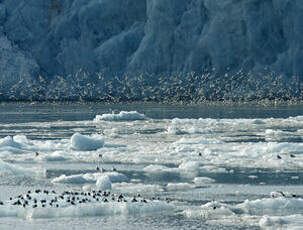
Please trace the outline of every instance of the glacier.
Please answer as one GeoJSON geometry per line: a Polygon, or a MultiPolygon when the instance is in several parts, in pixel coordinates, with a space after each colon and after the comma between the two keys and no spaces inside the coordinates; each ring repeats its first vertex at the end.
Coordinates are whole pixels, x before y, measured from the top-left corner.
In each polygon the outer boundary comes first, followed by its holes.
{"type": "Polygon", "coordinates": [[[2,100],[70,100],[89,99],[120,101],[127,100],[192,100],[196,101],[211,100],[280,98],[285,99],[301,97],[303,74],[303,13],[303,2],[299,0],[172,0],[45,0],[0,0],[0,96],[2,100]]]}

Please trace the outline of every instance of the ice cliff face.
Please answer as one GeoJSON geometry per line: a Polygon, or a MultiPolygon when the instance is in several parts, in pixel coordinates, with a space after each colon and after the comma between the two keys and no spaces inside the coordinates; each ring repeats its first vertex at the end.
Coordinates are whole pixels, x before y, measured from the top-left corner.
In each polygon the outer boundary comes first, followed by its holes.
{"type": "MultiPolygon", "coordinates": [[[[239,71],[250,74],[250,81],[254,79],[251,75],[272,72],[283,77],[284,81],[303,80],[303,0],[297,0],[153,0],[0,0],[0,95],[8,95],[7,89],[16,88],[14,95],[22,96],[23,82],[42,89],[36,90],[40,98],[64,95],[65,86],[72,85],[84,72],[86,77],[85,84],[92,84],[84,91],[92,97],[97,96],[109,89],[104,90],[100,85],[100,79],[109,81],[115,76],[137,76],[141,74],[146,81],[151,77],[179,75],[185,78],[192,72],[199,76],[210,73],[214,75],[212,82],[217,82],[229,75],[235,75],[239,71]],[[65,85],[62,92],[58,89],[59,75],[65,85]]],[[[233,89],[229,86],[225,90],[246,93],[252,89],[237,88],[233,89]]],[[[210,90],[210,86],[206,87],[207,81],[203,78],[204,93],[210,90]]],[[[192,89],[191,94],[199,91],[192,89]]],[[[150,84],[159,84],[161,80],[150,84]]],[[[29,95],[23,93],[25,98],[29,95]]]]}

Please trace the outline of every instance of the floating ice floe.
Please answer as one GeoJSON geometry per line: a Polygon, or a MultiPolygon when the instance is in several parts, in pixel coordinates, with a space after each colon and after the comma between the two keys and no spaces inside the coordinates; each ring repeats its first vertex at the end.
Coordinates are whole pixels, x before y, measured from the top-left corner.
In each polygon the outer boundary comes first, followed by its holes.
{"type": "Polygon", "coordinates": [[[6,175],[8,174],[18,176],[43,176],[45,175],[45,171],[46,170],[34,168],[36,169],[30,168],[31,169],[24,168],[20,166],[15,165],[8,163],[7,163],[0,159],[0,175],[6,175]]]}
{"type": "Polygon", "coordinates": [[[53,179],[52,178],[52,183],[62,183],[79,184],[92,183],[96,183],[99,178],[104,178],[102,177],[107,176],[111,182],[115,183],[116,182],[124,182],[128,181],[128,179],[124,174],[117,172],[104,172],[102,173],[93,173],[79,174],[67,176],[66,175],[62,175],[53,179]]]}
{"type": "Polygon", "coordinates": [[[28,142],[25,136],[18,136],[10,137],[12,136],[7,136],[5,137],[0,139],[0,150],[1,152],[6,151],[15,154],[20,154],[27,153],[29,152],[27,146],[28,142]]]}
{"type": "MultiPolygon", "coordinates": [[[[168,134],[177,134],[175,135],[182,134],[212,134],[215,129],[230,129],[234,127],[241,128],[246,128],[248,124],[249,125],[256,126],[261,125],[265,125],[266,123],[266,119],[262,120],[254,119],[214,119],[210,118],[188,119],[184,119],[174,118],[171,122],[167,129],[168,134]]],[[[267,121],[268,122],[271,120],[267,121]]]]}
{"type": "Polygon", "coordinates": [[[136,111],[122,111],[118,114],[108,114],[96,115],[94,122],[105,121],[130,121],[141,120],[145,120],[148,118],[143,114],[141,114],[136,111]]]}
{"type": "Polygon", "coordinates": [[[73,150],[88,151],[96,150],[104,146],[104,139],[103,137],[98,135],[88,136],[83,135],[79,133],[75,133],[71,138],[71,147],[73,150]]]}
{"type": "Polygon", "coordinates": [[[282,197],[279,197],[275,198],[266,198],[254,200],[247,200],[242,203],[235,206],[237,208],[241,210],[245,213],[252,215],[283,215],[287,213],[289,214],[291,213],[295,214],[297,212],[302,212],[303,210],[303,199],[301,198],[292,198],[282,197]]]}
{"type": "Polygon", "coordinates": [[[212,133],[212,129],[208,127],[203,127],[199,124],[202,124],[196,119],[182,119],[174,118],[173,120],[172,118],[171,124],[168,126],[167,131],[168,134],[180,135],[185,134],[205,134],[212,133]]]}
{"type": "Polygon", "coordinates": [[[171,171],[171,168],[165,167],[167,166],[159,165],[150,165],[145,167],[144,166],[143,171],[147,172],[154,173],[166,172],[171,171]]]}
{"type": "Polygon", "coordinates": [[[189,190],[194,188],[195,186],[194,184],[184,183],[168,183],[166,186],[166,190],[170,191],[181,190],[189,190]]]}
{"type": "Polygon", "coordinates": [[[211,173],[227,173],[228,171],[224,168],[211,165],[207,165],[201,166],[199,162],[197,161],[185,161],[179,165],[179,170],[184,171],[199,171],[211,173]]]}
{"type": "Polygon", "coordinates": [[[291,230],[298,230],[303,229],[303,215],[299,214],[295,214],[297,215],[277,216],[270,216],[266,215],[261,218],[259,222],[259,226],[263,229],[270,230],[284,229],[291,230]]]}
{"type": "MultiPolygon", "coordinates": [[[[208,221],[217,220],[231,219],[235,222],[240,219],[245,219],[249,217],[254,218],[254,224],[265,228],[272,229],[278,229],[273,227],[277,227],[285,226],[281,228],[282,229],[289,229],[285,227],[290,224],[294,217],[300,216],[300,220],[294,225],[297,226],[303,223],[301,214],[303,210],[303,199],[296,197],[287,197],[281,194],[281,192],[273,192],[281,195],[274,198],[267,198],[252,200],[247,200],[239,204],[227,204],[216,201],[212,201],[205,204],[199,207],[200,208],[187,209],[183,211],[184,215],[190,218],[202,218],[208,221]],[[267,228],[272,227],[274,228],[267,228]]],[[[282,192],[282,194],[288,194],[286,193],[282,192]]]]}
{"type": "Polygon", "coordinates": [[[186,144],[184,145],[201,144],[216,144],[223,143],[217,139],[211,138],[199,137],[195,137],[197,138],[182,138],[179,140],[173,143],[173,145],[178,146],[178,145],[182,145],[186,144]]]}
{"type": "Polygon", "coordinates": [[[200,169],[200,163],[196,161],[186,161],[188,162],[184,162],[179,165],[179,169],[183,170],[194,171],[199,171],[200,169]]]}
{"type": "MultiPolygon", "coordinates": [[[[27,139],[27,137],[23,135],[16,135],[14,136],[9,136],[2,138],[0,138],[0,151],[2,156],[13,154],[19,155],[22,154],[26,154],[28,155],[23,158],[20,157],[20,159],[27,159],[33,160],[33,158],[35,158],[39,160],[42,160],[42,158],[46,158],[47,154],[42,157],[42,156],[39,154],[44,152],[47,153],[57,151],[67,150],[69,145],[68,144],[65,140],[59,141],[31,140],[27,139]],[[31,158],[28,154],[32,154],[31,158]],[[39,158],[36,157],[39,156],[39,158]]],[[[52,156],[48,155],[49,156],[49,160],[51,160],[52,156]]],[[[53,158],[55,157],[54,155],[53,158]]]]}
{"type": "Polygon", "coordinates": [[[99,216],[110,215],[124,215],[141,214],[165,211],[174,211],[174,206],[164,201],[146,199],[140,196],[127,197],[121,194],[115,194],[108,191],[94,190],[90,192],[66,191],[60,193],[55,191],[36,189],[36,190],[21,194],[16,197],[12,197],[5,201],[0,201],[0,217],[18,217],[30,219],[33,218],[48,218],[71,217],[99,216]]]}
{"type": "Polygon", "coordinates": [[[70,159],[71,158],[67,157],[65,152],[57,151],[54,152],[46,155],[40,156],[38,156],[38,159],[42,161],[52,162],[53,161],[65,161],[70,159]]]}
{"type": "Polygon", "coordinates": [[[193,179],[193,183],[194,182],[196,186],[204,186],[210,184],[215,183],[215,180],[211,178],[207,177],[196,177],[193,179]]]}
{"type": "Polygon", "coordinates": [[[21,143],[16,142],[11,136],[7,136],[5,137],[0,139],[0,147],[4,147],[7,146],[17,148],[21,148],[22,144],[21,146],[21,143]]]}
{"type": "Polygon", "coordinates": [[[149,184],[137,183],[133,183],[121,182],[123,183],[118,183],[112,184],[112,187],[114,191],[117,191],[127,193],[157,193],[162,192],[164,191],[163,186],[162,186],[158,184],[149,184]]]}

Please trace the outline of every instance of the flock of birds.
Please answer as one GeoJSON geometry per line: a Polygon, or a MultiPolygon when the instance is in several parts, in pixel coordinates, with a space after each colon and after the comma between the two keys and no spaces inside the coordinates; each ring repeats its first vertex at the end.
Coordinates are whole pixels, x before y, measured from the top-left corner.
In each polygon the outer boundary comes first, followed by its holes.
{"type": "Polygon", "coordinates": [[[159,75],[143,73],[136,76],[123,75],[119,76],[105,77],[102,73],[92,74],[80,69],[74,76],[55,76],[51,78],[39,76],[37,79],[20,76],[12,76],[9,82],[5,83],[0,81],[0,93],[4,100],[13,101],[86,101],[119,102],[149,101],[158,102],[180,102],[203,103],[210,101],[224,101],[228,102],[239,101],[265,101],[269,100],[276,101],[298,101],[302,100],[302,84],[298,78],[288,79],[279,75],[270,72],[265,74],[245,73],[242,69],[235,73],[222,73],[218,72],[214,69],[204,73],[198,73],[192,72],[185,74],[180,73],[159,75]]]}
{"type": "MultiPolygon", "coordinates": [[[[59,193],[54,190],[45,190],[37,189],[33,191],[29,190],[26,194],[21,194],[16,197],[10,197],[8,201],[0,201],[0,206],[10,205],[19,207],[28,208],[44,208],[49,207],[55,208],[73,206],[84,204],[93,203],[91,204],[100,203],[116,202],[118,203],[122,202],[127,203],[127,202],[136,203],[138,202],[143,203],[147,203],[156,200],[160,200],[160,198],[151,198],[151,201],[144,198],[139,194],[135,195],[132,197],[127,197],[122,194],[115,194],[110,191],[93,190],[89,192],[79,191],[66,191],[59,193]]],[[[294,194],[287,194],[280,191],[270,193],[270,198],[285,197],[297,198],[298,196],[294,194]]],[[[98,165],[96,168],[96,172],[105,172],[106,170],[98,165]]],[[[295,154],[290,154],[290,158],[295,158],[295,154]]],[[[35,151],[35,154],[37,157],[41,154],[35,151]]],[[[277,155],[277,159],[282,159],[281,155],[277,155]]],[[[102,154],[99,154],[99,159],[102,159],[102,154]]],[[[112,171],[116,171],[116,168],[113,167],[112,171]]],[[[197,155],[202,156],[201,151],[197,155]]],[[[214,209],[218,208],[215,205],[213,208],[214,209]]],[[[169,199],[166,199],[166,202],[169,202],[169,199]]]]}
{"type": "MultiPolygon", "coordinates": [[[[3,206],[10,205],[18,207],[29,208],[43,208],[50,207],[55,208],[73,206],[90,203],[94,204],[96,203],[121,202],[125,203],[129,202],[134,203],[147,203],[151,201],[160,200],[160,198],[154,198],[154,197],[149,200],[144,198],[139,194],[135,195],[131,197],[124,196],[123,194],[115,194],[108,190],[104,191],[98,190],[94,190],[87,192],[81,191],[65,191],[60,193],[53,190],[47,190],[37,189],[32,191],[28,190],[26,194],[21,194],[15,197],[11,197],[6,201],[0,201],[0,207],[3,206]]],[[[98,165],[96,168],[96,172],[105,172],[106,170],[98,165]]],[[[40,152],[35,152],[36,157],[40,156],[40,152]]],[[[103,157],[102,154],[98,154],[100,159],[103,157]]],[[[118,171],[114,166],[112,171],[118,171]]]]}
{"type": "MultiPolygon", "coordinates": [[[[147,203],[150,201],[142,197],[138,194],[132,197],[127,197],[121,194],[115,194],[109,191],[93,190],[89,192],[66,191],[59,193],[54,190],[53,191],[37,189],[33,191],[29,190],[26,194],[21,194],[16,197],[10,197],[8,201],[0,201],[0,206],[9,205],[17,206],[25,208],[29,207],[32,208],[39,208],[51,207],[55,208],[72,206],[84,204],[89,203],[100,203],[117,202],[121,202],[128,203],[126,202],[136,203],[138,202],[143,203],[147,203]]],[[[155,200],[155,198],[152,199],[155,200]]]]}

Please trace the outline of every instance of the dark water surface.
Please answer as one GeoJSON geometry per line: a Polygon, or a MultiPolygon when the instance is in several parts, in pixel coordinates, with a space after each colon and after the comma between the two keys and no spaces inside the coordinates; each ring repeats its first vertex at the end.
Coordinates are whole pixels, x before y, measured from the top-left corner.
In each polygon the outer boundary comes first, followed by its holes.
{"type": "Polygon", "coordinates": [[[303,115],[303,105],[260,105],[256,104],[252,105],[220,105],[216,104],[212,105],[172,105],[150,104],[136,104],[116,105],[92,103],[76,103],[56,104],[34,103],[30,104],[18,103],[2,103],[0,106],[0,119],[1,123],[38,122],[49,122],[61,120],[64,121],[70,121],[91,120],[98,114],[108,113],[122,111],[137,111],[146,115],[151,118],[156,119],[189,118],[213,118],[217,119],[226,118],[230,119],[237,118],[284,118],[303,115]]]}

